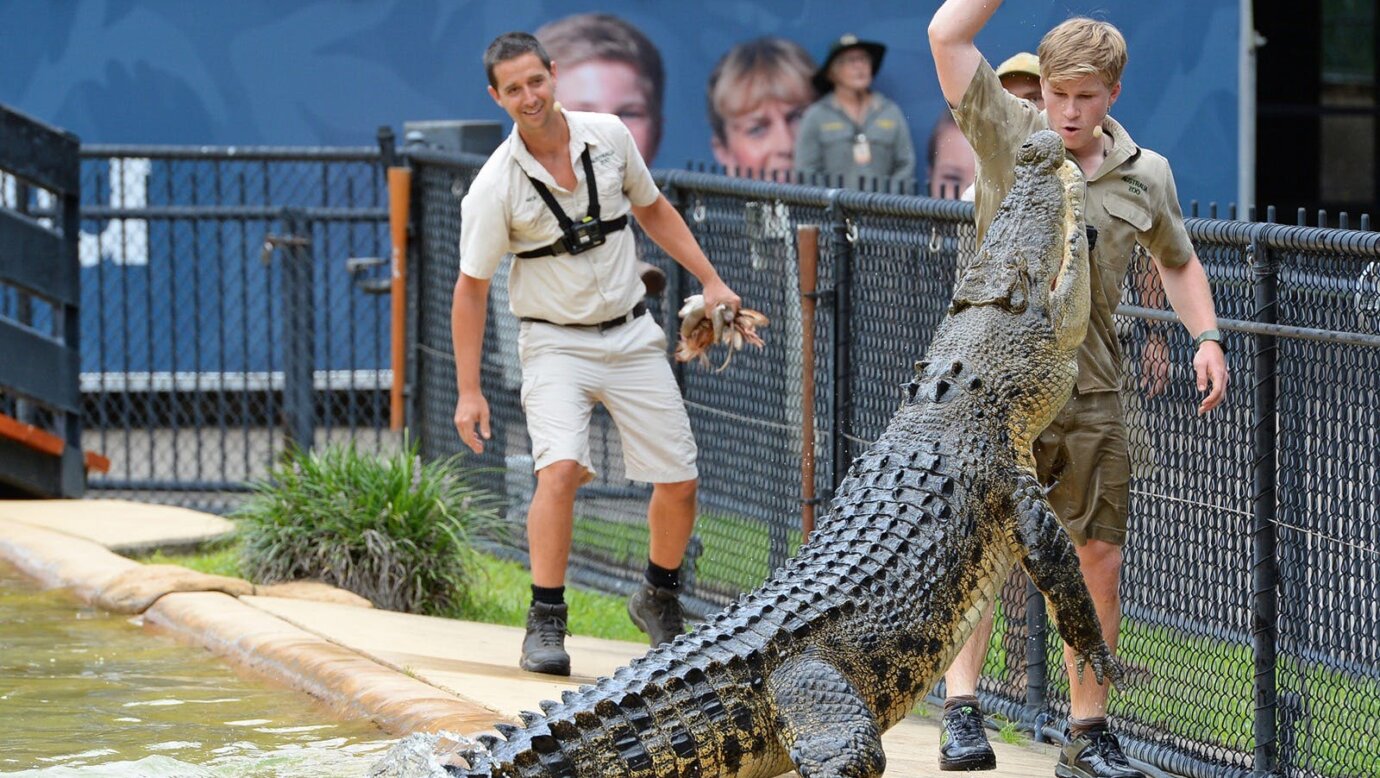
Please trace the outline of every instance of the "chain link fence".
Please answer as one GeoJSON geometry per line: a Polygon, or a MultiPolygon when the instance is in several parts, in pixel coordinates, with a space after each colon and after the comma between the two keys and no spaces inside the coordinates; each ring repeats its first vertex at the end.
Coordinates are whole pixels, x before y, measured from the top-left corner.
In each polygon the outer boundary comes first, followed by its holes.
{"type": "Polygon", "coordinates": [[[171,502],[220,512],[235,507],[252,481],[262,477],[288,446],[348,443],[375,449],[397,445],[397,435],[387,432],[389,369],[389,300],[376,292],[387,289],[389,245],[386,185],[378,149],[311,149],[84,146],[82,153],[82,392],[84,400],[84,447],[110,457],[110,472],[89,479],[94,494],[171,502]]]}
{"type": "MultiPolygon", "coordinates": [[[[1133,681],[1113,694],[1110,713],[1131,754],[1152,767],[1188,776],[1380,776],[1380,611],[1373,585],[1380,577],[1380,447],[1380,335],[1380,234],[1193,218],[1187,224],[1213,284],[1233,381],[1223,407],[1198,417],[1191,341],[1165,308],[1147,256],[1133,262],[1118,323],[1125,361],[1123,395],[1133,467],[1129,542],[1125,550],[1121,654],[1131,665],[1133,681]]],[[[800,543],[802,510],[812,494],[826,497],[851,460],[881,434],[946,308],[957,262],[974,241],[971,204],[671,171],[658,173],[659,181],[729,285],[770,318],[766,349],[743,351],[723,373],[688,365],[677,368],[701,452],[700,517],[687,566],[693,602],[707,612],[760,583],[800,543]],[[804,223],[821,226],[817,295],[802,298],[795,232],[804,223]]],[[[453,423],[456,394],[450,338],[451,291],[458,271],[459,203],[483,158],[413,153],[412,423],[429,458],[454,454],[461,448],[453,423]]],[[[988,710],[1052,739],[1068,710],[1061,647],[1021,574],[1004,586],[980,692],[988,710]]],[[[592,430],[598,479],[578,496],[571,576],[610,590],[626,591],[645,565],[647,487],[624,480],[616,433],[606,415],[596,414],[592,430]]],[[[481,375],[493,417],[493,438],[481,457],[489,488],[505,496],[518,547],[534,480],[520,403],[515,321],[494,279],[481,375]]],[[[641,256],[669,272],[668,289],[650,305],[672,339],[675,303],[695,290],[691,280],[644,237],[641,256]]]]}
{"type": "MultiPolygon", "coordinates": [[[[1190,339],[1165,311],[1146,256],[1138,257],[1127,282],[1120,326],[1133,476],[1121,654],[1131,663],[1135,682],[1113,694],[1111,712],[1133,755],[1161,769],[1188,776],[1380,776],[1380,609],[1373,588],[1380,575],[1380,404],[1380,239],[1373,233],[1194,218],[1187,224],[1213,284],[1233,378],[1227,404],[1206,417],[1197,417],[1190,339]]],[[[228,510],[289,444],[348,443],[374,450],[397,446],[400,434],[387,431],[389,358],[386,287],[387,217],[380,153],[371,149],[177,149],[162,147],[87,147],[83,150],[81,368],[85,448],[110,457],[111,472],[89,480],[92,492],[228,510]]],[[[705,614],[763,581],[801,542],[801,513],[824,504],[849,462],[883,430],[947,306],[956,264],[973,245],[970,204],[674,171],[657,175],[729,285],[772,320],[765,349],[740,353],[727,369],[676,366],[701,451],[701,514],[686,571],[692,606],[705,614]],[[820,225],[818,277],[801,278],[797,227],[820,225]]],[[[414,151],[408,331],[409,426],[429,459],[458,453],[449,306],[458,268],[459,202],[483,159],[414,151]]],[[[1068,708],[1060,645],[1021,575],[1004,586],[981,691],[987,710],[1051,738],[1068,708]]],[[[616,429],[600,411],[591,423],[597,480],[578,496],[572,577],[612,591],[628,591],[646,562],[648,486],[626,481],[616,429]]],[[[499,277],[492,292],[481,375],[494,418],[486,453],[467,460],[508,504],[516,555],[534,482],[521,404],[516,327],[499,277]]],[[[643,236],[641,256],[669,273],[667,290],[648,305],[674,342],[676,304],[697,285],[643,236]]]]}

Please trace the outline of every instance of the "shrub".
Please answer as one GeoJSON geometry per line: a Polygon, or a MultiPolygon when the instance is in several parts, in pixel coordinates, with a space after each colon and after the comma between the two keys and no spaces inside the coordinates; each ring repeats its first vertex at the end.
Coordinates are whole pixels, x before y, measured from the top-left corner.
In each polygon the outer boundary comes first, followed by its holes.
{"type": "Polygon", "coordinates": [[[290,452],[255,489],[255,496],[235,516],[241,520],[243,573],[253,580],[265,583],[306,579],[319,580],[359,594],[381,608],[437,615],[452,610],[477,570],[470,538],[478,532],[494,533],[500,525],[495,497],[467,483],[456,458],[423,464],[413,444],[390,456],[361,454],[352,446],[334,446],[317,453],[290,452]]]}

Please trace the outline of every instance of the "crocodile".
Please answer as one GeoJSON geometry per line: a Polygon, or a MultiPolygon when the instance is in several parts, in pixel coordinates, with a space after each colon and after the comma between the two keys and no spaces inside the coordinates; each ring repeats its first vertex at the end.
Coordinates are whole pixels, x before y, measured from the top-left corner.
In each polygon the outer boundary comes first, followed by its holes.
{"type": "Polygon", "coordinates": [[[1058,522],[1035,475],[1031,444],[1070,396],[1077,373],[1075,354],[1085,335],[1089,309],[1089,251],[1083,218],[1086,184],[1055,133],[1042,130],[1020,149],[1015,184],[999,210],[982,247],[959,280],[949,308],[883,436],[852,464],[821,524],[795,556],[764,583],[697,627],[604,678],[522,714],[522,726],[501,724],[449,772],[469,778],[546,778],[698,776],[765,778],[795,769],[805,778],[880,776],[886,767],[880,735],[903,718],[943,674],[1015,562],[1019,561],[1051,603],[1058,632],[1100,681],[1119,677],[1120,665],[1104,641],[1072,544],[1058,522]]]}

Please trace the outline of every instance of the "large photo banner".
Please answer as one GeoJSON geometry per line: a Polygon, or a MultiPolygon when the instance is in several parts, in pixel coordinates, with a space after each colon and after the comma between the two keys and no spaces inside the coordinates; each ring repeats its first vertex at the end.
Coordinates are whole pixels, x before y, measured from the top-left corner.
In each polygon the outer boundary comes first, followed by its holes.
{"type": "MultiPolygon", "coordinates": [[[[845,34],[885,48],[873,87],[897,106],[894,132],[907,136],[915,156],[913,176],[931,181],[932,133],[941,142],[946,109],[938,90],[925,28],[937,4],[879,0],[844,3],[726,0],[686,3],[610,0],[598,4],[549,0],[359,0],[294,0],[190,3],[173,0],[79,0],[69,3],[1,0],[0,101],[76,133],[87,143],[254,145],[369,145],[378,125],[437,119],[505,119],[486,93],[480,54],[492,37],[510,30],[529,30],[548,42],[560,70],[561,99],[571,107],[610,111],[624,116],[653,167],[678,167],[694,162],[772,170],[796,166],[797,135],[804,112],[821,94],[820,69],[845,34]]],[[[1231,201],[1236,182],[1238,4],[1231,0],[1168,0],[1159,3],[1007,2],[978,41],[993,66],[1021,51],[1034,51],[1043,32],[1073,13],[1110,20],[1124,31],[1131,51],[1122,95],[1113,113],[1138,141],[1172,160],[1183,199],[1231,201]]],[[[858,151],[870,160],[890,151],[879,145],[858,151]]]]}

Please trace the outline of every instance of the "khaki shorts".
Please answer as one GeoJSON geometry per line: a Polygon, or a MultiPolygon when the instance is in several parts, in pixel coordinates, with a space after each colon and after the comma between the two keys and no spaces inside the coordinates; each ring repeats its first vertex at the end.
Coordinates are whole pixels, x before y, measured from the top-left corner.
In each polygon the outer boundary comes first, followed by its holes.
{"type": "Polygon", "coordinates": [[[592,328],[568,327],[538,322],[522,322],[518,342],[522,371],[521,401],[527,421],[536,472],[557,461],[575,460],[586,469],[586,482],[594,477],[589,441],[590,421],[595,403],[603,403],[619,430],[627,479],[652,483],[674,483],[697,478],[697,451],[685,406],[668,361],[665,335],[650,315],[642,315],[632,322],[600,332],[592,328]]]}
{"type": "Polygon", "coordinates": [[[1074,396],[1033,446],[1041,483],[1055,485],[1049,494],[1051,505],[1075,544],[1081,546],[1089,539],[1098,539],[1120,547],[1125,544],[1128,511],[1130,467],[1125,424],[1119,395],[1115,392],[1100,392],[1074,396]]]}

